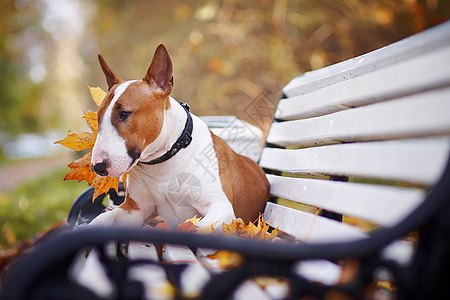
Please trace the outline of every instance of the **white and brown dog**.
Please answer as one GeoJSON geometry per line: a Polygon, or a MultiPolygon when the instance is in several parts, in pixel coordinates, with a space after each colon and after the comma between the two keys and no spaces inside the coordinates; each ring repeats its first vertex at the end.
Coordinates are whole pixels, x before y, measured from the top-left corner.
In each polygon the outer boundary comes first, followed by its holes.
{"type": "Polygon", "coordinates": [[[96,225],[125,225],[140,226],[156,216],[160,216],[173,228],[195,215],[203,217],[197,226],[204,227],[218,222],[217,226],[221,226],[224,222],[229,224],[233,218],[240,217],[245,221],[257,219],[268,198],[269,184],[262,169],[253,161],[232,151],[225,142],[211,132],[203,121],[189,112],[188,106],[178,102],[169,96],[173,87],[173,66],[167,50],[163,45],[159,45],[143,80],[122,81],[110,68],[99,54],[99,61],[107,81],[108,91],[98,111],[98,135],[92,154],[92,169],[101,176],[118,177],[129,171],[128,181],[124,203],[117,208],[99,215],[90,223],[96,225]],[[199,167],[199,163],[207,159],[208,170],[199,167]]]}

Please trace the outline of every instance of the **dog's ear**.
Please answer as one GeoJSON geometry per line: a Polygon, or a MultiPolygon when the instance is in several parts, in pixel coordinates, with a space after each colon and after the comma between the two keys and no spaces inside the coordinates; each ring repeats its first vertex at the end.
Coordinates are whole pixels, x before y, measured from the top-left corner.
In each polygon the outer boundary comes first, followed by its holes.
{"type": "Polygon", "coordinates": [[[108,87],[108,91],[116,84],[121,82],[121,81],[117,75],[113,72],[106,62],[103,57],[99,54],[98,57],[100,65],[106,78],[107,83],[108,87]]]}
{"type": "Polygon", "coordinates": [[[173,86],[173,66],[168,52],[164,45],[160,44],[157,48],[154,55],[151,63],[144,78],[144,79],[150,86],[153,82],[167,94],[170,94],[173,86]]]}

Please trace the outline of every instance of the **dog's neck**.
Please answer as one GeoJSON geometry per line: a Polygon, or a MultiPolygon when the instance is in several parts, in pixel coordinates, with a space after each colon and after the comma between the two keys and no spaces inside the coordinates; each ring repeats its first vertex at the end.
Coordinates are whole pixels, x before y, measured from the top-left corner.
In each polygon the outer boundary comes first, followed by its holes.
{"type": "Polygon", "coordinates": [[[174,99],[171,97],[169,97],[170,101],[170,108],[164,111],[164,120],[162,128],[160,133],[158,137],[150,144],[145,148],[140,157],[139,161],[144,162],[148,162],[156,159],[164,155],[175,143],[182,133],[185,127],[187,116],[185,109],[174,99]]]}

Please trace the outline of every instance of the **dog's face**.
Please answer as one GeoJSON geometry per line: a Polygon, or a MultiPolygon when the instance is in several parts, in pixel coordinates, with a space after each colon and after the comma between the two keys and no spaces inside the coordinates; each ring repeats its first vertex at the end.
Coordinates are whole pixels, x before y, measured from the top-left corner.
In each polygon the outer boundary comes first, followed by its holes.
{"type": "Polygon", "coordinates": [[[144,149],[157,139],[161,131],[164,120],[164,111],[170,107],[169,96],[173,86],[173,80],[172,76],[173,68],[168,52],[163,45],[159,45],[155,52],[153,59],[143,79],[123,82],[109,67],[103,58],[99,55],[100,64],[105,75],[108,86],[108,91],[98,111],[98,133],[96,142],[93,149],[91,162],[93,170],[98,174],[102,176],[118,177],[126,172],[138,162],[140,156],[144,149]]]}

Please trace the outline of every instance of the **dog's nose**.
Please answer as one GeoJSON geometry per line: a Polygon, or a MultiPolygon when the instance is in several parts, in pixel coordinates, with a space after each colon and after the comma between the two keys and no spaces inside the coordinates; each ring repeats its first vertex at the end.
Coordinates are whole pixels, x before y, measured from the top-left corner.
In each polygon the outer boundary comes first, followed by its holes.
{"type": "Polygon", "coordinates": [[[107,176],[108,174],[107,167],[107,163],[105,162],[99,162],[101,163],[96,163],[96,164],[92,166],[93,171],[97,173],[98,175],[103,176],[107,176]]]}

